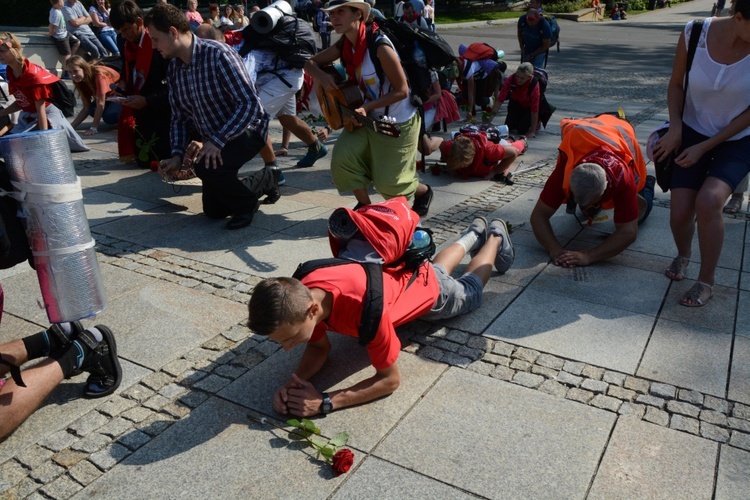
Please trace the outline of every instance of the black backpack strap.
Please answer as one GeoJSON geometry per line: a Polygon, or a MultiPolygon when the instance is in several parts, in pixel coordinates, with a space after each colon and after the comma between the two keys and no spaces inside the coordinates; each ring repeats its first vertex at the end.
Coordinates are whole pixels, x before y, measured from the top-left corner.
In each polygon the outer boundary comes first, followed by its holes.
{"type": "Polygon", "coordinates": [[[378,330],[383,312],[384,300],[382,265],[375,263],[360,263],[346,259],[334,258],[312,260],[299,264],[292,278],[300,280],[315,270],[327,267],[349,264],[360,264],[365,272],[366,276],[366,290],[363,299],[363,306],[358,334],[359,338],[359,344],[364,346],[374,339],[378,330]]]}
{"type": "Polygon", "coordinates": [[[535,77],[532,77],[531,83],[528,90],[528,95],[530,96],[533,91],[535,87],[539,83],[538,78],[534,76],[535,77]]]}
{"type": "Polygon", "coordinates": [[[318,269],[340,265],[353,263],[353,261],[337,258],[325,258],[323,259],[317,259],[304,262],[299,264],[292,276],[294,279],[301,280],[310,273],[318,269]]]}
{"type": "Polygon", "coordinates": [[[15,383],[20,387],[27,387],[23,381],[21,377],[21,372],[20,367],[3,359],[0,354],[0,364],[5,365],[9,367],[11,376],[15,383]]]}
{"type": "Polygon", "coordinates": [[[374,263],[362,263],[363,268],[367,277],[367,285],[365,295],[363,298],[363,307],[359,331],[359,344],[365,346],[374,339],[378,331],[383,312],[384,301],[383,278],[382,265],[374,263]]]}
{"type": "Polygon", "coordinates": [[[688,45],[687,61],[686,65],[684,91],[685,97],[683,100],[683,110],[687,91],[689,79],[689,75],[697,48],[704,21],[702,19],[698,20],[694,20],[692,24],[690,37],[688,45]]]}

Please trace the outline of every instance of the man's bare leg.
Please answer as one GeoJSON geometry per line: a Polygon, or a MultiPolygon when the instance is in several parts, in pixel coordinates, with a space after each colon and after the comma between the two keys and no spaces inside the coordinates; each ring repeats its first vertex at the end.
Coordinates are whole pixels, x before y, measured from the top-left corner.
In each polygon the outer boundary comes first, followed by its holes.
{"type": "Polygon", "coordinates": [[[2,440],[19,426],[37,409],[53,390],[63,379],[63,371],[60,364],[55,359],[48,359],[23,372],[23,380],[27,387],[20,387],[10,378],[0,389],[0,440],[2,440]]]}

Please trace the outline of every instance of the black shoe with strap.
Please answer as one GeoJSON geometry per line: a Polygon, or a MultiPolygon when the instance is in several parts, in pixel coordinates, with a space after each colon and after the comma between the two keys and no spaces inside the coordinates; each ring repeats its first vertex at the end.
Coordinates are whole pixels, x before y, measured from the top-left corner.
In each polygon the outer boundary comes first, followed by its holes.
{"type": "Polygon", "coordinates": [[[116,342],[112,331],[104,325],[96,325],[95,327],[102,335],[102,341],[97,342],[92,332],[86,330],[79,334],[76,340],[85,344],[92,350],[86,355],[80,370],[90,373],[84,389],[84,397],[89,398],[99,398],[112,394],[121,384],[123,375],[122,370],[117,354],[116,342]]]}

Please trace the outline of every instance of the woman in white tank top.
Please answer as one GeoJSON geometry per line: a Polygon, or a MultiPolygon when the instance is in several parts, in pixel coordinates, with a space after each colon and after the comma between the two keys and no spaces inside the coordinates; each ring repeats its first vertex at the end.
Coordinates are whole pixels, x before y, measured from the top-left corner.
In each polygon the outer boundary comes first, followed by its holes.
{"type": "Polygon", "coordinates": [[[671,197],[670,223],[678,254],[666,272],[667,277],[676,281],[682,280],[691,257],[691,247],[696,219],[697,223],[701,263],[696,283],[680,300],[681,305],[693,307],[704,305],[712,296],[716,269],[724,238],[723,203],[750,169],[750,52],[750,0],[737,0],[734,16],[704,20],[689,76],[687,93],[684,89],[689,39],[694,23],[689,23],[679,40],[668,92],[670,123],[668,131],[658,142],[654,150],[655,160],[663,160],[674,151],[671,197]]]}

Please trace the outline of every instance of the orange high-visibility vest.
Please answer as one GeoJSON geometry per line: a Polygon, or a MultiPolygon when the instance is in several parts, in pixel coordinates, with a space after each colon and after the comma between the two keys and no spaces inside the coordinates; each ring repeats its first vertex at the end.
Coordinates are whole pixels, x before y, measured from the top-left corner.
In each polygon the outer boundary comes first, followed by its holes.
{"type": "MultiPolygon", "coordinates": [[[[564,153],[566,157],[565,172],[563,182],[563,189],[567,199],[570,195],[570,187],[569,180],[573,169],[580,164],[582,159],[604,145],[627,165],[635,170],[636,192],[640,191],[646,183],[646,165],[632,125],[612,115],[604,114],[592,118],[566,119],[561,120],[561,130],[562,138],[559,150],[564,153]]],[[[601,206],[606,209],[610,209],[614,206],[611,201],[601,206]]]]}

